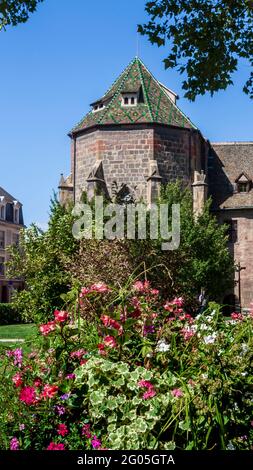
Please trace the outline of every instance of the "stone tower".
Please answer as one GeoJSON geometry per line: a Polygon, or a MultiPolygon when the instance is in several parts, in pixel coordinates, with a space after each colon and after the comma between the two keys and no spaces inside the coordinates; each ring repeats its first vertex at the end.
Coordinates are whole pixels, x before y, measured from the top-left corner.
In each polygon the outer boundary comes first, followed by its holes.
{"type": "Polygon", "coordinates": [[[66,181],[62,177],[60,187],[60,196],[64,203],[71,195],[75,202],[79,201],[84,191],[91,197],[99,190],[112,200],[119,199],[143,200],[149,203],[153,202],[159,194],[161,184],[180,179],[187,185],[191,186],[194,179],[194,171],[206,173],[207,161],[207,144],[200,132],[177,106],[177,95],[157,80],[153,76],[138,57],[133,60],[103,96],[91,104],[91,110],[70,133],[72,143],[70,184],[66,185],[66,181]]]}

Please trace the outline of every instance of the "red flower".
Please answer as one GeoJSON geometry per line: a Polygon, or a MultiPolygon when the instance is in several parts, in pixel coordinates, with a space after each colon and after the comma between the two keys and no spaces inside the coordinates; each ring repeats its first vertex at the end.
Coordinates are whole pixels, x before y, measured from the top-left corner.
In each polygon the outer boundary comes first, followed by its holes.
{"type": "Polygon", "coordinates": [[[62,436],[63,436],[63,437],[69,433],[67,426],[64,424],[59,424],[57,429],[57,433],[62,436]]]}
{"type": "Polygon", "coordinates": [[[55,330],[55,322],[53,321],[51,321],[46,324],[40,325],[39,329],[42,335],[45,336],[49,334],[50,333],[55,330]]]}
{"type": "Polygon", "coordinates": [[[239,321],[243,320],[244,317],[243,316],[241,313],[235,313],[235,312],[231,314],[231,318],[234,320],[238,320],[239,321]]]}
{"type": "Polygon", "coordinates": [[[90,424],[85,424],[82,428],[82,435],[83,435],[88,439],[89,439],[93,436],[92,435],[90,431],[90,424]]]}
{"type": "Polygon", "coordinates": [[[16,373],[12,378],[12,380],[15,386],[15,387],[19,388],[18,387],[22,386],[23,382],[22,375],[20,373],[16,373]]]}
{"type": "Polygon", "coordinates": [[[42,394],[41,396],[45,399],[50,398],[52,398],[57,394],[59,387],[55,385],[52,385],[46,384],[43,389],[42,394]]]}
{"type": "Polygon", "coordinates": [[[65,448],[64,444],[61,443],[57,443],[51,442],[47,448],[47,450],[60,451],[64,451],[65,449],[65,448]]]}
{"type": "Polygon", "coordinates": [[[33,385],[36,387],[40,387],[42,384],[42,379],[38,377],[34,380],[33,385]]]}
{"type": "Polygon", "coordinates": [[[66,321],[67,320],[69,315],[68,313],[69,312],[56,310],[54,311],[55,321],[61,323],[66,321]]]}
{"type": "Polygon", "coordinates": [[[112,336],[106,336],[103,341],[104,341],[105,346],[106,346],[110,348],[114,348],[118,345],[117,344],[114,337],[112,336]]]}
{"type": "Polygon", "coordinates": [[[117,330],[118,330],[119,334],[122,334],[122,331],[123,329],[119,322],[118,322],[107,315],[102,315],[101,318],[102,323],[107,327],[109,328],[113,328],[117,330]]]}
{"type": "Polygon", "coordinates": [[[35,404],[37,400],[36,397],[35,390],[33,387],[29,387],[29,386],[21,389],[19,396],[20,401],[24,402],[26,405],[30,405],[35,404]]]}
{"type": "Polygon", "coordinates": [[[107,354],[107,352],[105,350],[105,345],[103,343],[99,343],[98,346],[100,356],[101,355],[106,356],[107,354]]]}

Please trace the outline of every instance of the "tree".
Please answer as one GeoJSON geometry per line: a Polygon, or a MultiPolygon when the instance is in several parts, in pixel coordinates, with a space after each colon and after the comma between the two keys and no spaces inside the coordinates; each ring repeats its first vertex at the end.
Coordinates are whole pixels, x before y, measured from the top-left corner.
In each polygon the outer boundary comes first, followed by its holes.
{"type": "Polygon", "coordinates": [[[0,0],[0,31],[8,25],[12,25],[15,26],[19,23],[23,23],[27,21],[30,13],[32,13],[36,10],[37,4],[44,0],[0,0]]]}
{"type": "Polygon", "coordinates": [[[244,86],[243,91],[253,99],[253,0],[157,0],[147,1],[145,8],[150,18],[148,22],[137,27],[140,33],[147,36],[150,42],[159,46],[166,46],[170,52],[164,60],[165,69],[175,67],[180,73],[185,75],[183,82],[183,89],[186,90],[185,97],[194,101],[197,95],[203,94],[208,91],[213,95],[217,90],[226,89],[228,85],[233,84],[232,75],[237,70],[239,61],[247,61],[251,71],[248,79],[244,86]]]}
{"type": "Polygon", "coordinates": [[[163,187],[161,194],[160,203],[168,203],[169,225],[171,221],[172,204],[180,203],[181,224],[179,249],[172,251],[161,251],[161,240],[137,241],[135,246],[136,254],[136,262],[145,261],[148,274],[154,285],[158,287],[165,296],[182,295],[193,305],[201,290],[204,289],[210,300],[222,301],[226,290],[233,288],[234,270],[234,263],[227,246],[227,226],[218,224],[216,217],[210,211],[211,200],[207,201],[202,215],[195,222],[192,207],[192,193],[188,188],[183,189],[179,181],[163,187]]]}
{"type": "Polygon", "coordinates": [[[77,243],[72,234],[72,230],[73,218],[71,214],[71,208],[67,209],[63,207],[54,199],[51,203],[51,210],[48,230],[44,232],[34,225],[29,228],[24,230],[21,234],[19,247],[11,247],[11,258],[8,264],[8,269],[10,277],[19,277],[24,279],[26,290],[17,293],[14,297],[14,305],[21,314],[24,320],[43,321],[48,318],[55,307],[60,309],[64,306],[64,302],[61,296],[68,291],[71,285],[71,276],[69,272],[65,267],[66,261],[74,253],[77,248],[77,243]]]}

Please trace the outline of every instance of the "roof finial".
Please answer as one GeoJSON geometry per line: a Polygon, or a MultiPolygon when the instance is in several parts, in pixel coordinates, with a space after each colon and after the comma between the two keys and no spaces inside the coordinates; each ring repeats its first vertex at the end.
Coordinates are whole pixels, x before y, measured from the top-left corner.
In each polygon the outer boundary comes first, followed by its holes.
{"type": "Polygon", "coordinates": [[[136,57],[139,58],[140,48],[140,39],[139,32],[137,31],[136,35],[137,34],[136,49],[137,49],[136,52],[136,57]]]}

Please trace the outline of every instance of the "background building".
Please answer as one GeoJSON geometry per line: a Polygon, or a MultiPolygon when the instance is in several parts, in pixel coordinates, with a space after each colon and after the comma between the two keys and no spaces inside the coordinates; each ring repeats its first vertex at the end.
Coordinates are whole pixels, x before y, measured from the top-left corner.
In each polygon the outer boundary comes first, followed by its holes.
{"type": "Polygon", "coordinates": [[[19,243],[19,235],[20,229],[24,227],[22,208],[22,204],[2,188],[0,186],[0,302],[9,302],[13,289],[20,289],[24,286],[22,280],[16,279],[7,279],[6,274],[5,263],[8,259],[8,254],[6,250],[7,247],[19,243]]]}
{"type": "Polygon", "coordinates": [[[180,179],[193,190],[193,209],[197,216],[202,208],[208,194],[213,197],[213,209],[220,221],[229,224],[229,247],[238,266],[238,270],[235,275],[235,291],[224,293],[223,302],[231,304],[231,309],[242,306],[247,308],[253,299],[253,276],[251,269],[253,258],[253,142],[237,143],[220,143],[212,144],[202,136],[201,132],[177,106],[177,94],[155,79],[139,58],[135,58],[128,66],[103,97],[91,103],[91,110],[70,133],[71,141],[71,173],[65,180],[62,174],[59,186],[60,192],[60,200],[64,204],[69,200],[79,201],[84,191],[91,198],[98,190],[113,200],[142,200],[151,203],[158,195],[161,184],[180,179]]]}

